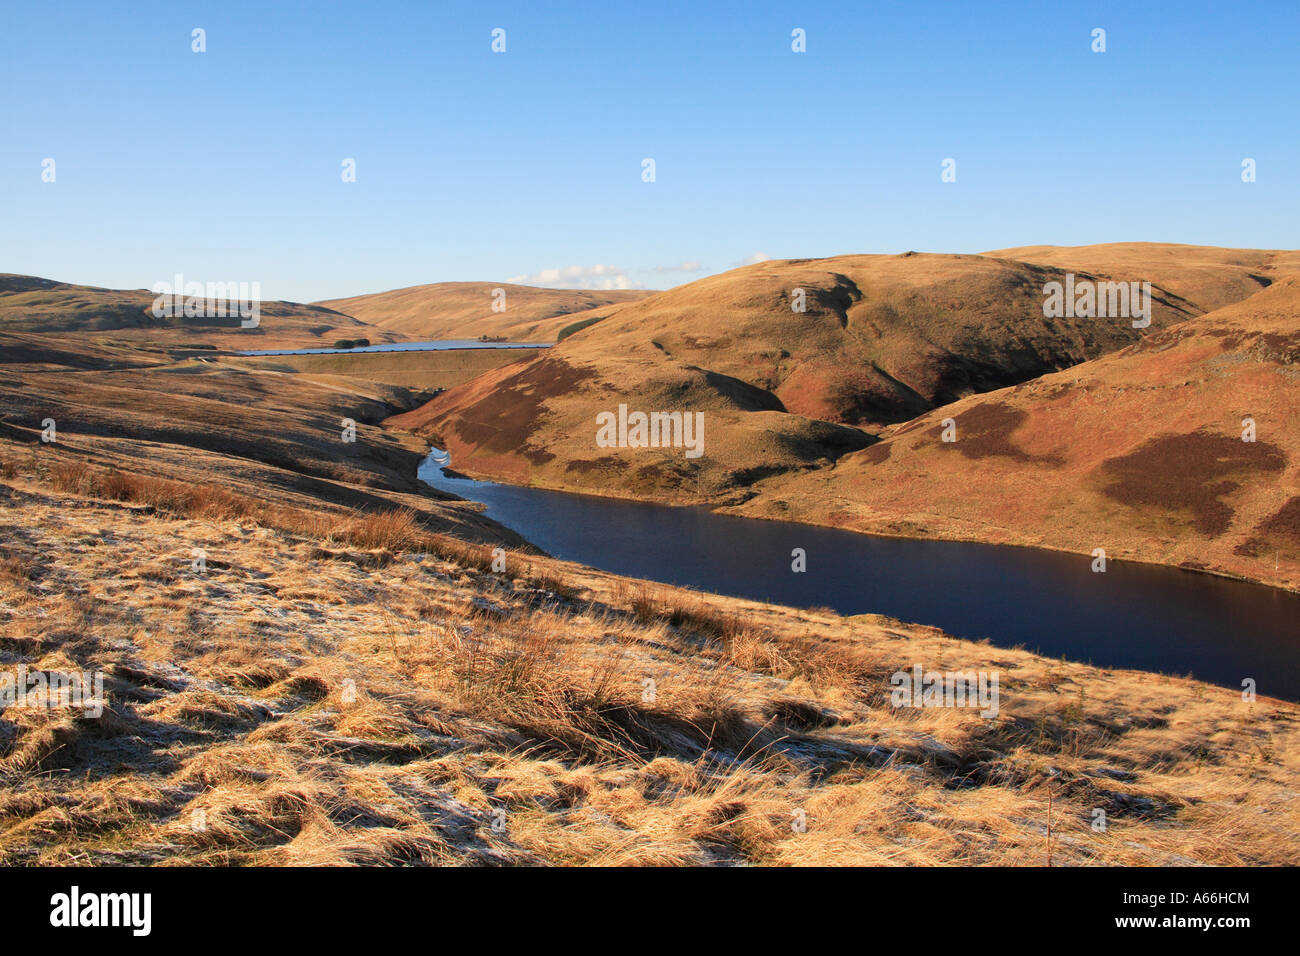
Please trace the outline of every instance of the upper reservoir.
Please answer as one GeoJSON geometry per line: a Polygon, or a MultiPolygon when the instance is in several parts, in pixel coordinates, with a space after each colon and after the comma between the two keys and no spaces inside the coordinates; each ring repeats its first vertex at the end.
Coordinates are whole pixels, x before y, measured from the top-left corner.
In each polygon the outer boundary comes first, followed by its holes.
{"type": "Polygon", "coordinates": [[[843,614],[876,613],[941,628],[949,634],[1099,665],[1185,675],[1237,689],[1250,677],[1261,695],[1300,701],[1300,594],[1163,566],[1110,560],[1105,573],[1093,573],[1091,556],[977,543],[886,538],[820,527],[715,514],[702,507],[674,507],[447,477],[442,470],[448,461],[435,449],[418,473],[429,485],[487,505],[486,514],[554,556],[620,574],[794,607],[828,606],[843,614]],[[802,574],[791,571],[792,548],[805,549],[808,569],[802,574]]]}

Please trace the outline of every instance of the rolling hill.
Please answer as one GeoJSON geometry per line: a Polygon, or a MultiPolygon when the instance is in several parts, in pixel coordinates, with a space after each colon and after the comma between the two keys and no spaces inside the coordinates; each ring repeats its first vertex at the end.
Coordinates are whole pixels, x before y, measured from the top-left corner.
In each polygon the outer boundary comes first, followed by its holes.
{"type": "Polygon", "coordinates": [[[225,349],[296,348],[329,347],[336,339],[365,337],[375,344],[397,340],[402,337],[326,307],[278,301],[261,301],[258,327],[242,329],[240,316],[155,317],[151,312],[156,296],[148,290],[113,290],[21,275],[0,274],[0,331],[42,333],[95,334],[97,341],[164,346],[195,344],[225,349]]]}
{"type": "Polygon", "coordinates": [[[687,284],[624,306],[603,321],[575,333],[533,361],[490,372],[390,421],[391,426],[416,430],[450,449],[456,467],[470,473],[606,494],[737,503],[755,482],[780,474],[826,467],[847,451],[863,448],[889,427],[971,395],[1019,384],[1135,344],[1147,335],[1205,313],[1206,303],[1259,290],[1265,283],[1242,279],[1242,268],[1261,274],[1268,264],[1227,249],[1221,256],[1221,287],[1211,282],[1214,253],[1182,271],[1166,262],[1159,275],[1200,301],[1152,281],[1151,327],[1135,330],[1129,318],[1045,317],[1044,288],[1073,271],[1080,280],[1128,282],[1150,279],[1124,265],[1133,255],[1097,260],[1098,271],[1025,262],[1006,257],[910,253],[764,262],[687,284]],[[624,404],[631,410],[705,412],[707,452],[700,459],[686,460],[679,449],[635,448],[603,449],[596,445],[596,415],[624,404]]]}
{"type": "Polygon", "coordinates": [[[316,305],[336,310],[411,340],[476,339],[483,335],[523,341],[553,341],[564,327],[587,319],[598,319],[612,313],[616,307],[647,297],[651,292],[626,290],[599,291],[554,289],[490,282],[442,282],[321,302],[316,305]],[[504,311],[493,312],[494,289],[504,289],[504,311]]]}
{"type": "Polygon", "coordinates": [[[1167,243],[1128,242],[1072,247],[1038,245],[999,250],[984,254],[1078,271],[1116,275],[1140,275],[1177,295],[1193,302],[1203,311],[1210,311],[1248,297],[1281,276],[1300,271],[1300,251],[1238,249],[1167,243]]]}
{"type": "Polygon", "coordinates": [[[1219,572],[1293,588],[1300,587],[1300,276],[1289,276],[1240,302],[1154,334],[1114,354],[1014,387],[964,399],[897,427],[878,444],[842,458],[833,469],[772,482],[740,511],[751,516],[779,517],[878,533],[973,539],[1091,552],[1219,572]],[[955,424],[955,442],[942,441],[945,419],[955,424]]]}

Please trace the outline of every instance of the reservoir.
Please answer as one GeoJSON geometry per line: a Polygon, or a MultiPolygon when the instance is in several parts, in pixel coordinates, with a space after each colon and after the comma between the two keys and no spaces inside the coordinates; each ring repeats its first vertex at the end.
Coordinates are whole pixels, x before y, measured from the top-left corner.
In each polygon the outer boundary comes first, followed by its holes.
{"type": "Polygon", "coordinates": [[[803,608],[825,606],[844,614],[876,613],[942,629],[955,636],[1110,667],[1183,675],[1238,689],[1251,677],[1259,695],[1300,701],[1300,594],[1162,566],[1110,560],[1104,573],[1092,572],[1092,556],[980,543],[885,538],[829,528],[716,514],[702,507],[676,507],[447,477],[445,454],[435,449],[421,466],[418,476],[431,486],[486,505],[486,514],[553,556],[619,574],[755,600],[803,608]],[[806,551],[806,572],[791,571],[794,548],[806,551]]]}

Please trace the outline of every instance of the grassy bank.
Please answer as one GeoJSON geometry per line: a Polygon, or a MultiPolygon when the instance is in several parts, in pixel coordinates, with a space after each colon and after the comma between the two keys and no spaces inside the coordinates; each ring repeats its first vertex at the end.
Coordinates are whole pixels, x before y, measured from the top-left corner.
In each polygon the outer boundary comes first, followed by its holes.
{"type": "Polygon", "coordinates": [[[432,535],[401,510],[325,522],[208,490],[106,477],[71,467],[39,474],[16,466],[1,478],[0,666],[103,672],[107,707],[98,719],[73,709],[8,708],[0,718],[0,861],[19,863],[395,863],[1036,864],[1291,863],[1300,849],[1294,795],[1300,776],[1299,709],[1174,677],[1097,669],[969,642],[889,619],[769,606],[639,582],[516,551],[498,552],[432,535]],[[931,669],[996,671],[1001,677],[1001,712],[991,721],[966,708],[894,708],[888,678],[919,663],[931,669]]]}

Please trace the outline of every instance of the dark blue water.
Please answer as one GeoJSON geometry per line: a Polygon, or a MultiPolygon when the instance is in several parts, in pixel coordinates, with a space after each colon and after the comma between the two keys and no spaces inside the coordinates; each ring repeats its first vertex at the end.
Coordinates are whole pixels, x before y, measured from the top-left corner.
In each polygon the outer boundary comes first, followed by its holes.
{"type": "Polygon", "coordinates": [[[876,613],[941,628],[950,634],[1094,664],[1186,675],[1234,688],[1253,677],[1258,694],[1300,701],[1300,594],[1159,566],[1109,561],[1106,573],[1092,573],[1090,556],[975,543],[893,539],[824,528],[719,515],[702,508],[679,508],[446,477],[436,449],[420,468],[420,477],[432,486],[487,505],[486,514],[554,556],[615,573],[751,599],[799,607],[828,606],[843,614],[876,613]],[[792,548],[806,550],[807,572],[791,572],[792,548]]]}
{"type": "Polygon", "coordinates": [[[402,342],[373,345],[351,349],[319,348],[240,351],[238,355],[249,356],[301,355],[312,354],[341,354],[377,352],[435,351],[469,349],[534,349],[550,347],[551,343],[487,342],[472,339],[468,340],[442,340],[418,342],[402,342]]]}

